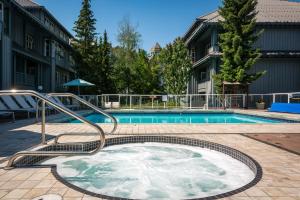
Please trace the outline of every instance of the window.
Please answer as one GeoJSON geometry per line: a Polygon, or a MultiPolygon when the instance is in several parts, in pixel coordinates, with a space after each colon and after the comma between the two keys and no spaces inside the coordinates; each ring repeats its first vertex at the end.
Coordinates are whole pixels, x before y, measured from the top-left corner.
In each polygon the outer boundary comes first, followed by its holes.
{"type": "Polygon", "coordinates": [[[3,12],[4,8],[3,7],[3,3],[0,2],[0,21],[3,21],[3,12]]]}
{"type": "Polygon", "coordinates": [[[44,56],[49,57],[50,57],[51,53],[51,41],[49,39],[45,39],[44,44],[44,56]]]}
{"type": "Polygon", "coordinates": [[[196,62],[196,53],[195,48],[192,48],[191,51],[191,56],[192,62],[196,62]]]}
{"type": "Polygon", "coordinates": [[[201,72],[200,77],[201,80],[205,80],[206,78],[206,72],[201,72]]]}
{"type": "Polygon", "coordinates": [[[33,37],[32,36],[28,34],[26,37],[26,45],[27,49],[31,49],[32,51],[33,47],[33,37]]]}
{"type": "Polygon", "coordinates": [[[205,47],[205,55],[209,54],[209,51],[211,47],[211,43],[208,43],[205,47]]]}
{"type": "Polygon", "coordinates": [[[65,52],[64,54],[64,48],[59,44],[56,42],[56,55],[59,59],[63,59],[64,57],[65,52]]]}

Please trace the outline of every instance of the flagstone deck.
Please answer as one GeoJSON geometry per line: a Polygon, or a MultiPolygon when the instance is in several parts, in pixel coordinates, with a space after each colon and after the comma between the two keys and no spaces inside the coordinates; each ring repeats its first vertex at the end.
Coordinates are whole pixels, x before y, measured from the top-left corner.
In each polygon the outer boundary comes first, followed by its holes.
{"type": "MultiPolygon", "coordinates": [[[[165,125],[146,125],[142,124],[136,125],[119,125],[115,135],[110,137],[121,137],[125,135],[150,134],[173,135],[211,141],[232,147],[241,151],[249,155],[259,162],[263,169],[263,176],[261,181],[253,187],[239,194],[226,198],[231,200],[238,199],[251,200],[256,199],[267,200],[271,199],[276,200],[300,200],[300,156],[260,142],[247,137],[242,136],[241,133],[252,133],[256,134],[263,133],[300,133],[300,123],[295,124],[274,124],[230,125],[213,124],[197,125],[185,124],[165,125]]],[[[74,190],[59,182],[52,174],[50,168],[17,168],[7,171],[2,168],[6,163],[6,157],[11,155],[17,151],[24,150],[40,143],[40,124],[31,124],[34,120],[26,120],[15,123],[0,124],[0,157],[2,157],[2,164],[0,159],[0,199],[9,199],[28,200],[44,194],[57,194],[62,196],[66,200],[70,199],[77,200],[97,199],[74,190]]],[[[68,132],[92,132],[94,130],[82,124],[47,124],[46,128],[48,139],[58,134],[68,132]]],[[[92,137],[64,137],[61,141],[85,141],[93,139],[92,137]]],[[[106,131],[111,130],[111,125],[105,125],[103,126],[106,131]]]]}

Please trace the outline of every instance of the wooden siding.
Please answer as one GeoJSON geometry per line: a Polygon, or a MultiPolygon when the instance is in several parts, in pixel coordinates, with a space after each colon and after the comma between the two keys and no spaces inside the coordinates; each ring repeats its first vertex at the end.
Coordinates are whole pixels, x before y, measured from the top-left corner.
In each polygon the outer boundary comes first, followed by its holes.
{"type": "Polygon", "coordinates": [[[250,93],[273,93],[296,92],[300,92],[300,59],[292,58],[287,59],[279,58],[263,58],[255,65],[251,71],[254,72],[266,70],[266,74],[255,82],[250,86],[250,93]]]}
{"type": "Polygon", "coordinates": [[[2,71],[1,76],[2,74],[1,80],[2,84],[2,89],[10,89],[12,81],[12,59],[11,48],[12,46],[11,41],[9,37],[5,35],[3,35],[2,38],[2,49],[5,51],[2,51],[2,61],[1,65],[2,65],[0,69],[2,69],[2,71]]]}
{"type": "Polygon", "coordinates": [[[300,51],[300,28],[295,26],[293,27],[267,27],[263,28],[264,30],[262,34],[258,40],[255,46],[259,48],[263,51],[300,51]]]}

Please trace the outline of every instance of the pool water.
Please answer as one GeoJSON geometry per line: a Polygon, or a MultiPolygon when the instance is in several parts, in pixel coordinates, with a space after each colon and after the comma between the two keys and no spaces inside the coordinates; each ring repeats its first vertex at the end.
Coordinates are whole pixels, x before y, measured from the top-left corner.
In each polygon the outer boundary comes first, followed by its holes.
{"type": "Polygon", "coordinates": [[[251,171],[249,167],[241,162],[223,153],[204,148],[188,146],[184,145],[160,143],[137,143],[133,144],[129,144],[110,146],[105,148],[100,152],[95,155],[89,156],[63,157],[59,157],[48,160],[43,164],[57,164],[57,173],[68,182],[76,186],[91,192],[114,197],[136,199],[189,199],[207,197],[225,193],[239,188],[249,183],[255,178],[255,174],[251,171]]]}
{"type": "MultiPolygon", "coordinates": [[[[115,117],[119,123],[124,124],[159,124],[164,123],[168,124],[179,123],[191,124],[198,123],[215,123],[236,124],[243,123],[247,124],[264,123],[281,123],[284,121],[254,116],[247,115],[228,113],[110,113],[115,117]]],[[[99,123],[111,123],[111,120],[102,115],[98,114],[92,114],[85,117],[92,122],[99,123]]],[[[81,123],[77,120],[72,120],[71,123],[81,123]]]]}

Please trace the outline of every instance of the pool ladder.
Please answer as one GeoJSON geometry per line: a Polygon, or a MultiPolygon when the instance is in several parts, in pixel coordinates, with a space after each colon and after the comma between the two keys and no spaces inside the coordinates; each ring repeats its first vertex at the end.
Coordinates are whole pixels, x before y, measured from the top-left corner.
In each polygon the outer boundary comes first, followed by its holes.
{"type": "Polygon", "coordinates": [[[55,96],[64,97],[71,97],[91,108],[95,111],[99,113],[104,115],[112,120],[113,124],[113,130],[107,134],[113,134],[117,127],[117,122],[115,118],[97,107],[75,95],[70,93],[52,93],[47,95],[43,95],[35,91],[29,90],[4,90],[0,92],[0,96],[7,96],[28,95],[36,97],[38,99],[36,111],[38,113],[40,109],[39,104],[42,103],[41,114],[42,118],[41,122],[42,144],[46,144],[45,130],[46,118],[46,104],[54,108],[59,111],[68,115],[88,125],[96,130],[98,134],[92,133],[65,133],[57,135],[54,142],[57,143],[60,137],[68,135],[74,135],[78,136],[80,135],[84,136],[91,135],[99,135],[99,141],[97,144],[95,149],[87,152],[79,151],[81,152],[75,151],[22,151],[18,152],[11,156],[5,169],[11,169],[13,166],[16,159],[22,156],[51,156],[49,157],[58,156],[78,156],[93,155],[100,151],[104,147],[105,143],[105,133],[101,127],[97,124],[90,121],[51,99],[51,97],[55,96]]]}

